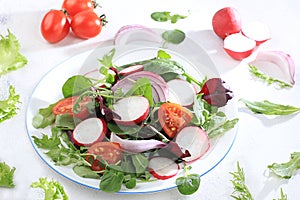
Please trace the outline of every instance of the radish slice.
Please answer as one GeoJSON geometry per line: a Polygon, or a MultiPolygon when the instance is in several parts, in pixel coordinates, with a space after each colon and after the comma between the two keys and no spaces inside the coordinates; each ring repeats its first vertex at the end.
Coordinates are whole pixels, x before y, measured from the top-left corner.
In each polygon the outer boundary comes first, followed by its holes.
{"type": "Polygon", "coordinates": [[[191,162],[196,160],[203,156],[208,150],[210,148],[210,144],[208,136],[206,132],[200,128],[195,126],[190,126],[183,128],[177,135],[175,141],[181,148],[188,150],[191,156],[183,158],[186,162],[191,162]]]}
{"type": "Polygon", "coordinates": [[[75,128],[72,134],[72,138],[75,144],[79,146],[90,146],[95,143],[103,140],[107,131],[107,126],[104,120],[95,117],[93,118],[89,118],[79,123],[75,128]]]}
{"type": "Polygon", "coordinates": [[[146,41],[160,43],[161,39],[161,35],[157,34],[151,29],[145,26],[136,24],[134,25],[127,25],[120,28],[116,34],[114,38],[114,44],[117,45],[123,45],[134,42],[139,41],[146,41]]]}
{"type": "Polygon", "coordinates": [[[111,133],[110,141],[113,142],[119,143],[120,146],[123,151],[130,153],[138,153],[147,151],[153,149],[159,148],[163,148],[167,146],[167,143],[162,142],[157,140],[152,139],[148,140],[130,140],[122,139],[115,134],[116,133],[111,133]]]}
{"type": "Polygon", "coordinates": [[[270,39],[271,39],[271,35],[269,27],[265,24],[261,22],[257,21],[253,21],[253,22],[246,24],[242,26],[242,34],[243,34],[247,37],[256,41],[257,46],[265,42],[270,39]]]}
{"type": "Polygon", "coordinates": [[[144,67],[142,66],[144,65],[135,65],[128,67],[120,71],[119,70],[119,75],[125,76],[131,74],[135,72],[142,71],[144,67]]]}
{"type": "Polygon", "coordinates": [[[193,105],[195,97],[196,97],[196,90],[194,86],[190,83],[185,80],[179,79],[174,79],[167,82],[170,94],[174,95],[173,96],[172,98],[168,99],[168,101],[180,104],[181,105],[186,107],[190,107],[193,105]]]}
{"type": "Polygon", "coordinates": [[[153,99],[155,103],[161,102],[165,102],[168,95],[168,88],[167,84],[162,77],[152,72],[146,71],[140,71],[128,75],[117,82],[111,89],[114,93],[118,88],[122,88],[123,93],[125,93],[130,90],[134,83],[133,81],[135,81],[141,78],[147,78],[149,79],[152,86],[152,91],[153,99]]]}
{"type": "Polygon", "coordinates": [[[121,99],[114,104],[112,105],[115,112],[118,116],[118,118],[114,117],[114,121],[119,124],[122,125],[133,125],[138,124],[147,118],[148,115],[150,110],[150,106],[148,101],[145,97],[139,96],[132,96],[121,99]]]}
{"type": "Polygon", "coordinates": [[[269,73],[273,73],[271,76],[278,76],[275,78],[286,80],[291,84],[294,85],[295,83],[294,77],[295,73],[295,65],[293,60],[290,55],[284,52],[280,51],[261,51],[259,52],[258,52],[256,57],[254,61],[250,62],[249,64],[254,66],[260,69],[265,68],[265,69],[269,69],[269,73]],[[280,69],[280,73],[278,74],[274,74],[274,66],[275,67],[280,69]]]}
{"type": "Polygon", "coordinates": [[[165,157],[161,157],[157,156],[158,157],[154,157],[149,160],[148,167],[149,171],[155,178],[163,180],[173,177],[177,174],[180,168],[178,164],[174,162],[174,160],[165,157]]]}
{"type": "Polygon", "coordinates": [[[256,48],[256,44],[255,40],[249,38],[245,36],[240,33],[235,33],[237,34],[232,34],[228,36],[224,39],[224,48],[228,55],[237,60],[241,60],[251,55],[255,49],[256,48]]]}

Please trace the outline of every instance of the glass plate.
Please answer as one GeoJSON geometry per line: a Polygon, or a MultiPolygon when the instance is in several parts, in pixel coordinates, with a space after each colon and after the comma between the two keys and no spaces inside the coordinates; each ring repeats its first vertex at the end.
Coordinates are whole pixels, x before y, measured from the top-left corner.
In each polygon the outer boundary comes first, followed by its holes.
{"type": "MultiPolygon", "coordinates": [[[[42,149],[38,148],[33,141],[32,136],[40,137],[42,133],[51,134],[50,129],[37,130],[32,125],[32,120],[39,108],[47,107],[49,104],[53,103],[62,98],[61,88],[64,82],[70,77],[77,74],[84,74],[100,67],[99,58],[101,58],[115,47],[116,51],[113,61],[114,64],[118,65],[155,57],[159,49],[164,45],[164,50],[170,54],[172,58],[182,64],[186,71],[201,81],[205,76],[210,77],[219,77],[217,70],[206,51],[187,36],[184,41],[179,44],[165,44],[160,34],[165,30],[156,29],[152,29],[151,37],[148,37],[143,30],[131,30],[131,33],[126,33],[124,37],[118,39],[118,45],[114,45],[113,41],[109,41],[106,46],[101,46],[95,49],[81,53],[70,58],[55,67],[42,78],[35,88],[31,96],[28,106],[26,116],[26,125],[29,138],[35,150],[43,161],[51,168],[61,175],[74,182],[93,189],[99,189],[99,180],[83,178],[76,175],[73,171],[71,166],[56,166],[49,158],[42,149]]],[[[222,161],[228,153],[234,142],[237,131],[237,124],[235,128],[227,132],[222,136],[211,141],[211,148],[203,157],[192,164],[192,173],[196,173],[202,176],[208,173],[222,161]]],[[[171,189],[176,187],[175,181],[177,176],[166,180],[160,180],[152,182],[140,183],[133,189],[126,189],[125,187],[118,193],[123,193],[132,194],[157,192],[171,189]]],[[[236,117],[237,113],[236,101],[232,100],[221,110],[227,115],[228,119],[232,119],[236,117]]],[[[178,177],[183,174],[178,173],[178,177]]]]}

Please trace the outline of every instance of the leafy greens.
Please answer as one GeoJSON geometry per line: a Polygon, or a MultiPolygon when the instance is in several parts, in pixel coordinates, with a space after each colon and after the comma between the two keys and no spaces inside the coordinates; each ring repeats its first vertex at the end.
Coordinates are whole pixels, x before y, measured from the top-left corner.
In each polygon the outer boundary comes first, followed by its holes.
{"type": "Polygon", "coordinates": [[[17,93],[16,95],[15,88],[11,85],[10,84],[9,90],[9,94],[8,98],[4,100],[0,100],[0,123],[13,117],[17,114],[17,110],[19,109],[16,105],[20,103],[20,97],[17,93]]]}
{"type": "Polygon", "coordinates": [[[13,181],[14,175],[14,173],[16,169],[15,167],[12,168],[4,162],[0,162],[0,187],[4,187],[11,188],[15,187],[15,185],[13,181]]]}

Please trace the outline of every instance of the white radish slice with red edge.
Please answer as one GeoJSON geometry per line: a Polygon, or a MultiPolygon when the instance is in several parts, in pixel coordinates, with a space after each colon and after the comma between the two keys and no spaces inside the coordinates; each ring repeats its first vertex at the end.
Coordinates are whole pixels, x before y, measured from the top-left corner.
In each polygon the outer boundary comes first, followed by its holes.
{"type": "Polygon", "coordinates": [[[126,68],[121,70],[120,72],[119,70],[119,75],[125,76],[131,74],[135,72],[142,71],[144,67],[142,66],[144,65],[132,65],[134,66],[130,66],[126,68]]]}
{"type": "Polygon", "coordinates": [[[84,120],[77,125],[72,133],[72,138],[75,144],[79,146],[90,146],[95,143],[103,140],[107,131],[107,126],[105,121],[99,118],[93,117],[94,118],[89,118],[84,120]]]}
{"type": "Polygon", "coordinates": [[[170,98],[167,100],[174,103],[177,103],[185,107],[190,107],[193,105],[195,97],[196,97],[196,88],[190,83],[185,80],[179,79],[174,79],[167,82],[167,83],[169,90],[170,98]]]}
{"type": "Polygon", "coordinates": [[[191,162],[196,160],[200,158],[209,150],[210,146],[210,142],[208,136],[206,132],[200,128],[195,126],[189,126],[184,128],[176,135],[175,141],[178,145],[180,147],[185,150],[189,150],[188,151],[191,156],[189,157],[184,157],[183,160],[187,162],[191,162]]]}
{"type": "Polygon", "coordinates": [[[277,79],[286,81],[293,85],[295,84],[294,76],[295,74],[295,64],[293,60],[290,55],[284,52],[280,51],[259,51],[257,54],[255,59],[251,62],[249,64],[261,70],[270,76],[277,79]]]}
{"type": "Polygon", "coordinates": [[[163,180],[171,178],[177,175],[178,172],[180,168],[178,164],[174,162],[175,161],[169,158],[157,156],[158,157],[154,157],[149,160],[148,167],[149,171],[155,178],[163,180]]]}
{"type": "Polygon", "coordinates": [[[114,120],[117,124],[124,125],[133,125],[138,124],[147,118],[148,114],[149,114],[150,108],[149,102],[145,97],[139,96],[129,96],[131,97],[126,97],[119,100],[114,104],[112,105],[114,111],[120,118],[115,117],[114,120]]]}
{"type": "Polygon", "coordinates": [[[255,40],[257,45],[259,45],[265,42],[270,39],[271,39],[271,33],[269,27],[265,24],[259,21],[252,21],[254,22],[247,23],[243,25],[241,30],[242,34],[251,39],[255,40]]]}
{"type": "Polygon", "coordinates": [[[232,34],[228,36],[224,39],[224,48],[228,55],[237,60],[241,60],[250,56],[254,51],[256,47],[256,41],[247,37],[240,33],[235,33],[237,34],[232,34]]]}

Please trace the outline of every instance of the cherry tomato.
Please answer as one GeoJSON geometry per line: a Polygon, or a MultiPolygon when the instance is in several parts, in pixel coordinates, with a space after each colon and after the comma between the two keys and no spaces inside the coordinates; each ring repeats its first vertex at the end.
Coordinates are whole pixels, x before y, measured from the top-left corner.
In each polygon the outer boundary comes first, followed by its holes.
{"type": "Polygon", "coordinates": [[[174,103],[163,103],[158,110],[158,119],[164,131],[169,138],[174,138],[179,131],[184,127],[189,124],[193,117],[193,113],[189,110],[186,108],[181,106],[181,105],[174,103]]]}
{"type": "Polygon", "coordinates": [[[75,103],[78,98],[78,96],[73,96],[65,99],[61,100],[52,108],[52,112],[56,115],[63,114],[68,114],[76,118],[83,119],[87,118],[89,116],[89,112],[86,106],[86,105],[92,101],[90,97],[84,97],[82,101],[79,103],[80,107],[80,111],[78,113],[74,113],[72,110],[75,103]]]}
{"type": "Polygon", "coordinates": [[[94,4],[92,0],[64,0],[62,5],[62,9],[65,9],[68,14],[71,18],[76,14],[84,10],[88,10],[93,11],[94,7],[94,4]]]}
{"type": "Polygon", "coordinates": [[[96,36],[101,32],[102,28],[102,21],[97,15],[95,12],[87,10],[80,12],[73,16],[71,23],[71,28],[74,34],[78,37],[84,39],[88,39],[96,36]]]}
{"type": "Polygon", "coordinates": [[[41,31],[42,35],[46,41],[47,40],[50,43],[55,43],[60,41],[66,37],[70,30],[70,23],[67,17],[63,11],[57,10],[50,10],[43,18],[42,22],[41,23],[41,31]]]}
{"type": "Polygon", "coordinates": [[[119,144],[114,142],[98,142],[89,147],[88,152],[90,154],[91,154],[102,157],[100,158],[102,159],[95,159],[94,157],[90,156],[86,156],[86,160],[92,164],[91,167],[91,169],[95,171],[99,171],[104,170],[106,166],[105,163],[105,162],[109,164],[115,164],[120,161],[122,157],[122,153],[119,144]],[[103,161],[100,160],[103,159],[103,161]]]}

